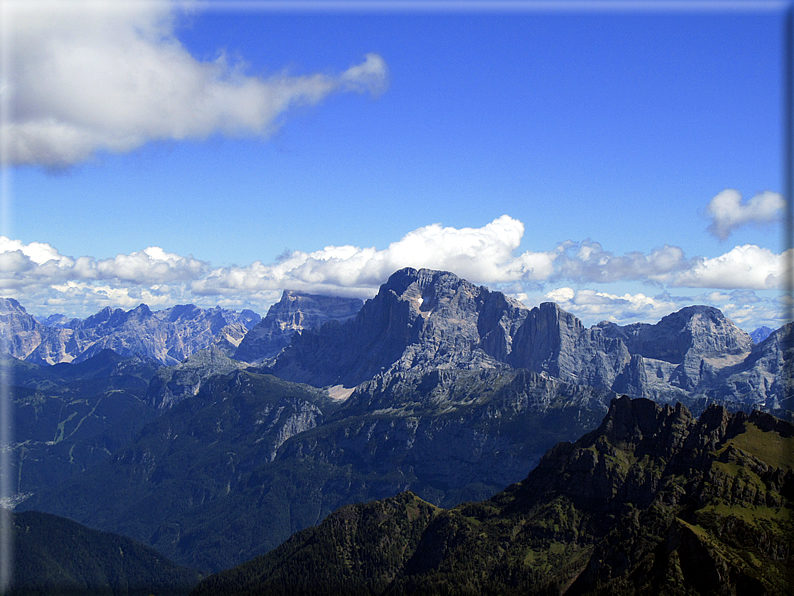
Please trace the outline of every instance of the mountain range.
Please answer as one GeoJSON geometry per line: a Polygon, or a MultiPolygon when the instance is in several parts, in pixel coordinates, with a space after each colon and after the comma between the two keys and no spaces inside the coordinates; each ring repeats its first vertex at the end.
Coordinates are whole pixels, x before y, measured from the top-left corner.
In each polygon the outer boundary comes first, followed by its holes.
{"type": "Polygon", "coordinates": [[[374,378],[385,378],[404,371],[418,372],[440,369],[522,369],[546,374],[559,380],[666,402],[681,401],[698,410],[715,400],[733,407],[754,407],[776,411],[791,409],[783,371],[785,356],[792,351],[791,325],[779,329],[757,345],[715,307],[691,306],[667,316],[654,325],[640,323],[624,326],[604,322],[590,328],[552,302],[530,309],[499,292],[493,292],[459,278],[452,273],[408,268],[394,273],[380,289],[376,297],[366,302],[355,318],[338,325],[326,325],[298,334],[268,370],[284,379],[321,386],[341,386],[351,388],[374,378]]]}
{"type": "Polygon", "coordinates": [[[411,491],[411,508],[426,512],[454,508],[464,501],[483,501],[527,476],[548,449],[592,431],[623,395],[669,405],[663,412],[680,411],[680,402],[698,416],[719,404],[725,413],[758,409],[791,419],[791,325],[782,327],[757,344],[715,308],[688,306],[653,325],[604,323],[588,328],[553,302],[530,309],[501,293],[471,284],[449,272],[407,269],[396,272],[367,302],[286,292],[265,316],[183,306],[153,313],[143,306],[130,312],[110,311],[95,320],[54,321],[46,330],[15,301],[4,301],[0,321],[14,383],[16,484],[13,502],[19,510],[40,510],[64,516],[94,528],[126,535],[154,548],[181,565],[207,572],[225,570],[277,547],[292,534],[319,523],[338,508],[411,491]],[[62,364],[44,365],[45,354],[69,357],[62,364]],[[246,336],[232,335],[234,325],[248,326],[246,336]],[[58,333],[72,334],[59,344],[58,333]]]}
{"type": "Polygon", "coordinates": [[[216,344],[235,350],[245,335],[262,318],[252,311],[246,309],[240,313],[220,308],[202,309],[192,305],[180,305],[153,313],[144,303],[129,312],[108,307],[85,319],[60,320],[56,327],[44,325],[28,314],[17,300],[5,298],[0,300],[0,339],[6,353],[15,358],[38,364],[55,364],[65,362],[80,362],[108,348],[123,356],[146,356],[167,365],[177,364],[197,350],[216,344]]]}

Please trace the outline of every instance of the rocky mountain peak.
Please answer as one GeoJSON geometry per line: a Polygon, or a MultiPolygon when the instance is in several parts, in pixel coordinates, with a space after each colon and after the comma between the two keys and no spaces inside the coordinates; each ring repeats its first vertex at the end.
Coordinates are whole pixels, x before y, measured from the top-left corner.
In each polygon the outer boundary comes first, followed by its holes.
{"type": "Polygon", "coordinates": [[[607,414],[598,429],[589,435],[604,437],[611,445],[637,445],[644,444],[658,454],[681,445],[688,436],[694,421],[693,417],[687,408],[678,403],[673,408],[669,405],[661,406],[651,400],[642,398],[632,399],[624,396],[612,399],[607,414]]]}
{"type": "Polygon", "coordinates": [[[752,340],[748,334],[734,325],[719,309],[708,306],[698,305],[684,308],[663,318],[658,324],[661,328],[667,325],[674,329],[685,330],[685,335],[691,340],[690,348],[703,355],[743,354],[750,351],[753,344],[752,340]]]}
{"type": "Polygon", "coordinates": [[[394,295],[401,301],[407,302],[412,313],[421,315],[425,320],[435,311],[443,309],[464,310],[472,311],[472,301],[483,292],[488,292],[485,288],[479,287],[449,272],[423,269],[404,268],[393,274],[381,288],[378,296],[382,299],[387,295],[394,295]]]}
{"type": "Polygon", "coordinates": [[[163,364],[172,365],[177,364],[193,353],[214,343],[227,341],[230,351],[236,348],[233,339],[239,338],[260,319],[250,311],[244,314],[220,308],[202,309],[194,305],[182,305],[154,312],[144,303],[129,311],[107,307],[83,320],[59,318],[62,323],[55,326],[43,325],[27,314],[18,302],[9,299],[0,306],[13,310],[7,314],[0,314],[0,340],[4,340],[4,350],[16,358],[39,364],[54,364],[64,362],[79,362],[93,356],[106,349],[111,349],[126,357],[135,355],[153,358],[163,364]]]}
{"type": "Polygon", "coordinates": [[[0,314],[11,314],[9,313],[27,314],[23,306],[16,300],[12,298],[0,298],[0,314]]]}
{"type": "Polygon", "coordinates": [[[193,319],[201,313],[201,309],[195,305],[191,304],[185,305],[177,305],[169,309],[168,312],[167,320],[171,322],[175,322],[179,320],[186,320],[193,319]]]}
{"type": "MultiPolygon", "coordinates": [[[[287,379],[321,386],[340,384],[350,387],[379,375],[413,370],[495,368],[510,367],[544,373],[567,382],[607,389],[623,394],[666,401],[703,393],[721,378],[721,372],[746,361],[753,346],[751,338],[727,319],[719,309],[707,306],[690,306],[667,316],[655,324],[640,323],[624,326],[605,322],[587,329],[578,318],[551,301],[530,309],[508,296],[473,284],[449,272],[426,269],[404,268],[394,273],[371,300],[367,301],[354,319],[339,327],[296,338],[274,365],[274,373],[287,379]]],[[[742,394],[758,389],[765,400],[778,394],[778,387],[765,369],[742,390],[742,394]]],[[[759,358],[770,350],[768,345],[757,348],[759,358]]]]}
{"type": "MultiPolygon", "coordinates": [[[[102,323],[109,320],[114,312],[112,308],[108,306],[106,306],[98,312],[86,318],[83,322],[83,327],[92,327],[102,323]]],[[[119,308],[119,312],[123,312],[119,308]]]]}
{"type": "Polygon", "coordinates": [[[325,327],[293,338],[293,342],[279,357],[274,366],[274,373],[289,380],[305,382],[319,386],[341,384],[350,387],[380,374],[410,370],[431,370],[437,368],[492,368],[505,366],[504,359],[511,349],[513,336],[528,312],[520,303],[501,294],[473,284],[449,272],[421,269],[404,268],[396,272],[381,287],[377,295],[365,303],[355,318],[342,325],[325,327]]]}
{"type": "Polygon", "coordinates": [[[701,305],[687,307],[663,317],[657,324],[638,323],[626,326],[620,326],[613,323],[600,323],[597,327],[610,337],[619,338],[625,343],[631,353],[675,364],[679,364],[696,357],[704,357],[748,354],[752,348],[753,342],[749,335],[737,327],[717,308],[701,305]]]}
{"type": "Polygon", "coordinates": [[[243,338],[234,354],[234,358],[246,362],[256,362],[275,357],[290,343],[292,336],[303,331],[317,328],[330,321],[344,322],[356,316],[363,303],[360,299],[312,294],[289,289],[283,291],[281,299],[270,307],[266,316],[259,321],[243,338]]]}

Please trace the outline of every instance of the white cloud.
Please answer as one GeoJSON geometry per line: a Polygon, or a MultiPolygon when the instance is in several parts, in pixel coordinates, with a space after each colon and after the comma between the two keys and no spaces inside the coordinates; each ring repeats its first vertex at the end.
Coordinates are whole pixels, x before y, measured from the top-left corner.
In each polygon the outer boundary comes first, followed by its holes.
{"type": "Polygon", "coordinates": [[[777,328],[785,323],[783,299],[779,296],[771,297],[762,297],[749,290],[721,291],[695,295],[678,296],[663,292],[655,296],[638,293],[615,294],[588,289],[574,290],[568,287],[560,287],[547,292],[543,295],[518,297],[526,306],[533,306],[545,301],[556,302],[565,310],[575,315],[588,327],[602,321],[608,321],[623,325],[639,322],[656,323],[664,316],[687,306],[698,304],[712,305],[718,308],[739,327],[749,332],[762,325],[777,328]]]}
{"type": "Polygon", "coordinates": [[[791,251],[778,255],[768,249],[749,244],[735,247],[727,253],[714,258],[699,257],[693,260],[693,265],[676,277],[672,285],[680,287],[695,287],[725,289],[782,289],[785,264],[791,256],[791,251]]]}
{"type": "Polygon", "coordinates": [[[309,253],[296,251],[272,266],[256,262],[247,267],[230,267],[216,270],[193,284],[193,291],[200,294],[223,293],[288,287],[298,289],[325,287],[342,287],[371,295],[393,272],[403,267],[428,268],[453,271],[460,276],[478,283],[497,283],[520,280],[546,279],[553,271],[554,253],[526,253],[514,257],[513,252],[520,244],[525,228],[521,222],[505,215],[480,228],[454,228],[433,224],[414,230],[382,250],[349,246],[328,246],[321,250],[309,253]]]}
{"type": "Polygon", "coordinates": [[[786,262],[794,253],[777,254],[755,245],[738,246],[721,256],[686,258],[679,247],[665,246],[644,254],[635,251],[618,257],[594,241],[564,242],[551,251],[517,253],[525,231],[523,223],[505,215],[479,228],[456,228],[433,224],[413,230],[387,247],[328,246],[313,252],[294,251],[269,264],[257,261],[249,265],[217,268],[190,255],[185,257],[154,247],[101,260],[91,256],[73,257],[61,254],[55,247],[38,241],[27,244],[0,236],[0,294],[18,299],[27,305],[83,304],[84,308],[133,305],[135,301],[158,305],[193,302],[202,305],[221,304],[264,311],[283,289],[369,298],[394,271],[407,266],[447,270],[478,284],[501,287],[506,292],[527,299],[527,291],[546,296],[539,299],[556,301],[584,320],[653,320],[686,304],[665,296],[664,286],[713,289],[702,297],[707,304],[722,303],[744,320],[751,321],[760,306],[741,311],[754,303],[752,290],[781,290],[786,262]],[[602,292],[586,288],[587,284],[625,282],[651,283],[658,295],[602,292]],[[735,290],[728,301],[724,290],[735,290]]]}
{"type": "Polygon", "coordinates": [[[709,203],[706,209],[707,215],[711,220],[708,231],[715,236],[721,239],[726,239],[736,228],[750,224],[761,225],[780,222],[786,202],[780,194],[767,191],[757,194],[745,203],[741,203],[742,195],[735,189],[725,189],[714,197],[709,203]]]}
{"type": "Polygon", "coordinates": [[[158,247],[150,247],[142,251],[134,252],[129,255],[118,255],[114,258],[97,261],[94,267],[89,261],[87,269],[82,273],[86,277],[95,277],[105,279],[113,278],[133,282],[137,284],[150,284],[180,281],[189,281],[206,272],[208,264],[195,259],[191,256],[183,257],[171,253],[167,253],[158,247]]]}
{"type": "Polygon", "coordinates": [[[587,289],[575,290],[567,286],[549,291],[537,301],[554,301],[564,309],[574,314],[587,325],[591,325],[601,321],[606,320],[620,324],[627,324],[639,321],[655,321],[667,314],[679,308],[676,302],[665,295],[653,297],[641,293],[633,294],[626,293],[621,295],[587,289]]]}
{"type": "Polygon", "coordinates": [[[556,271],[552,279],[567,279],[582,282],[608,283],[617,281],[638,280],[657,282],[667,281],[674,273],[688,266],[688,262],[681,247],[665,245],[652,251],[648,254],[633,252],[618,256],[611,252],[604,251],[600,243],[588,239],[582,242],[567,241],[557,246],[558,257],[556,261],[556,271]]]}
{"type": "Polygon", "coordinates": [[[17,240],[13,240],[0,236],[0,254],[17,253],[23,257],[32,264],[41,265],[51,262],[59,267],[70,267],[74,265],[74,261],[68,257],[62,255],[53,247],[47,243],[33,242],[26,245],[17,240]]]}
{"type": "Polygon", "coordinates": [[[91,2],[76,0],[65,3],[10,3],[2,15],[11,20],[9,73],[0,85],[10,96],[11,118],[0,131],[9,140],[7,161],[13,165],[67,166],[87,160],[97,151],[124,152],[138,148],[150,140],[204,138],[213,135],[269,135],[278,127],[279,117],[295,105],[314,105],[333,92],[382,93],[387,85],[388,75],[385,61],[375,53],[366,55],[364,61],[335,76],[321,73],[299,76],[283,73],[267,78],[247,76],[241,64],[230,64],[223,54],[211,62],[201,62],[192,57],[174,35],[174,5],[168,1],[136,2],[91,2]]]}
{"type": "Polygon", "coordinates": [[[152,247],[126,255],[119,255],[110,259],[97,260],[93,257],[83,256],[76,259],[61,254],[50,244],[35,242],[26,245],[19,241],[0,236],[0,290],[23,289],[27,292],[46,287],[61,288],[72,287],[60,285],[70,281],[112,281],[116,283],[130,283],[137,286],[189,281],[206,273],[209,269],[209,265],[190,256],[184,257],[163,251],[160,247],[152,247]]]}

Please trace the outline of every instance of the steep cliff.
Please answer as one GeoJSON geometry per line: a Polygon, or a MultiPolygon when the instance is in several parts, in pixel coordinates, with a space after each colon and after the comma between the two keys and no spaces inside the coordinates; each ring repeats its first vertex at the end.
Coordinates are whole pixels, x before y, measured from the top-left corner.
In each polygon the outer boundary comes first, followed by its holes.
{"type": "Polygon", "coordinates": [[[492,368],[505,366],[501,359],[511,352],[512,335],[528,311],[524,306],[500,293],[494,293],[465,281],[450,273],[406,268],[395,273],[381,287],[376,297],[366,302],[356,317],[344,324],[325,326],[317,330],[301,334],[278,358],[272,370],[280,377],[321,386],[342,384],[347,387],[352,387],[385,371],[426,370],[437,368],[492,368]]]}
{"type": "Polygon", "coordinates": [[[290,290],[284,290],[280,301],[271,306],[266,316],[247,333],[233,356],[237,360],[248,362],[257,362],[276,356],[288,345],[294,334],[305,330],[318,328],[329,321],[343,322],[354,317],[362,307],[362,300],[355,298],[333,297],[306,293],[290,290]]]}
{"type": "Polygon", "coordinates": [[[283,378],[319,386],[340,385],[350,388],[374,378],[409,371],[424,372],[437,369],[523,369],[546,374],[569,383],[607,389],[635,397],[647,397],[663,402],[682,401],[700,410],[716,398],[734,407],[757,406],[772,410],[783,407],[784,387],[774,381],[782,365],[773,344],[765,342],[755,346],[749,336],[713,307],[690,306],[667,316],[657,323],[622,326],[605,322],[587,329],[574,315],[549,302],[530,309],[498,292],[479,287],[446,272],[405,268],[393,274],[374,298],[366,302],[355,319],[302,333],[278,356],[270,371],[283,378]]]}

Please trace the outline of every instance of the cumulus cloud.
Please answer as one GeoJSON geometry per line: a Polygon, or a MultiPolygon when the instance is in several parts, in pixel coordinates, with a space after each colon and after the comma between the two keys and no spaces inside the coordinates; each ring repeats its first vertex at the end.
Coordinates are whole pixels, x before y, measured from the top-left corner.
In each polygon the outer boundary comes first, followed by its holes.
{"type": "Polygon", "coordinates": [[[577,316],[585,326],[592,326],[604,320],[625,326],[637,322],[656,323],[663,317],[684,307],[696,304],[705,304],[717,307],[739,327],[749,332],[763,325],[776,328],[785,323],[783,300],[781,296],[763,297],[750,290],[718,291],[692,295],[674,295],[665,291],[653,296],[642,293],[629,293],[617,294],[589,289],[575,290],[569,287],[557,287],[541,295],[530,296],[525,295],[517,297],[529,307],[544,301],[556,302],[565,310],[577,316]]]}
{"type": "Polygon", "coordinates": [[[231,267],[214,270],[207,276],[193,283],[192,290],[199,294],[219,294],[286,287],[297,289],[319,289],[336,286],[371,294],[393,272],[404,267],[427,268],[449,270],[467,279],[480,283],[498,283],[521,280],[529,281],[547,279],[553,272],[556,255],[552,252],[525,252],[517,256],[512,256],[522,240],[525,226],[519,221],[505,215],[480,228],[454,228],[433,224],[414,230],[382,250],[349,246],[329,246],[311,253],[296,251],[271,266],[256,262],[247,267],[231,267]]]}
{"type": "Polygon", "coordinates": [[[665,294],[653,297],[641,293],[633,294],[625,293],[621,295],[589,289],[575,290],[569,287],[562,287],[553,289],[537,300],[557,302],[562,308],[574,314],[588,326],[605,320],[621,324],[627,324],[639,321],[655,321],[680,307],[675,301],[665,294]]]}
{"type": "Polygon", "coordinates": [[[603,249],[601,244],[588,239],[582,242],[567,241],[557,246],[558,254],[556,272],[553,279],[566,279],[587,282],[606,283],[619,281],[638,280],[657,282],[667,281],[674,273],[687,267],[689,263],[685,258],[681,247],[665,245],[655,249],[649,254],[634,252],[618,255],[603,249]]]}
{"type": "Polygon", "coordinates": [[[333,92],[382,93],[388,84],[388,72],[384,60],[376,54],[367,54],[362,62],[337,75],[320,73],[298,76],[283,73],[266,78],[246,75],[244,65],[232,63],[222,54],[212,62],[202,62],[191,56],[174,35],[174,5],[169,1],[99,3],[77,0],[66,3],[11,3],[3,12],[11,21],[9,69],[0,85],[10,99],[10,120],[4,123],[0,132],[8,141],[6,161],[13,165],[41,165],[58,168],[85,161],[98,151],[127,152],[153,140],[201,139],[216,134],[231,136],[272,134],[278,128],[280,116],[296,105],[314,105],[333,92]]]}
{"type": "Polygon", "coordinates": [[[723,255],[713,258],[700,257],[693,260],[692,266],[678,275],[672,285],[682,287],[716,288],[723,289],[782,289],[786,264],[792,257],[791,249],[779,255],[759,246],[747,244],[735,247],[723,255]]]}
{"type": "Polygon", "coordinates": [[[208,263],[197,260],[191,256],[185,257],[166,252],[158,247],[152,247],[126,255],[118,255],[113,258],[98,260],[93,257],[83,256],[76,259],[59,253],[57,249],[46,243],[33,242],[27,245],[17,240],[0,237],[0,290],[20,289],[33,290],[38,286],[52,287],[72,281],[88,282],[101,281],[126,282],[136,285],[150,285],[189,281],[208,272],[208,263]]]}
{"type": "Polygon", "coordinates": [[[780,222],[786,202],[780,194],[767,191],[757,194],[748,201],[741,203],[742,195],[735,189],[725,189],[714,197],[707,206],[706,212],[711,221],[707,229],[712,234],[718,238],[724,240],[737,228],[750,224],[761,225],[780,222]]]}
{"type": "Polygon", "coordinates": [[[91,256],[66,256],[47,243],[35,242],[27,244],[0,236],[0,294],[54,308],[61,304],[132,307],[141,302],[156,306],[188,302],[264,311],[284,288],[368,299],[395,270],[408,267],[448,270],[476,283],[499,287],[520,299],[555,301],[584,320],[651,320],[687,304],[667,298],[664,287],[703,288],[714,290],[703,299],[711,305],[727,291],[749,292],[746,297],[732,292],[736,316],[750,317],[740,309],[752,304],[752,290],[782,290],[786,264],[794,257],[792,252],[778,254],[755,245],[738,246],[720,256],[687,258],[679,247],[663,246],[647,254],[635,252],[617,256],[590,239],[580,242],[565,241],[550,251],[517,253],[525,232],[524,223],[505,215],[479,228],[456,228],[433,224],[413,230],[383,249],[373,247],[329,246],[313,252],[293,251],[268,264],[258,260],[250,265],[214,268],[207,262],[154,247],[101,260],[91,256]],[[641,283],[657,289],[656,296],[642,293],[624,294],[587,289],[587,285],[617,282],[641,283]],[[531,299],[524,292],[541,292],[531,299]]]}

